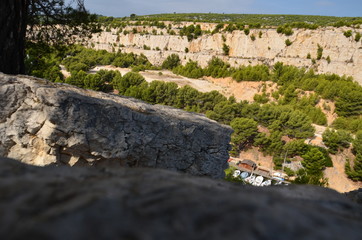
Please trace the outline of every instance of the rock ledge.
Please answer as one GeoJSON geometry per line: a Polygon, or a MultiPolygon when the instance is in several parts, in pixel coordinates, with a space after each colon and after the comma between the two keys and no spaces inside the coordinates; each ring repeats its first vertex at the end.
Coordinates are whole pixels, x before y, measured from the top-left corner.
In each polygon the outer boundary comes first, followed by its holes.
{"type": "Polygon", "coordinates": [[[329,189],[319,187],[294,185],[285,187],[274,187],[262,188],[242,186],[204,177],[196,177],[160,169],[140,169],[136,168],[104,169],[58,166],[37,167],[26,165],[14,160],[0,158],[0,239],[165,239],[206,239],[210,240],[231,239],[243,239],[328,240],[338,239],[359,240],[362,234],[362,207],[341,194],[329,189]]]}
{"type": "Polygon", "coordinates": [[[63,163],[71,165],[103,165],[164,168],[186,172],[195,175],[205,175],[217,178],[223,177],[223,171],[227,166],[229,142],[232,129],[208,119],[202,115],[190,113],[165,106],[157,105],[150,105],[134,99],[77,88],[66,84],[56,84],[41,79],[24,76],[11,76],[0,73],[0,155],[17,159],[29,164],[38,165],[58,164],[63,163]]]}

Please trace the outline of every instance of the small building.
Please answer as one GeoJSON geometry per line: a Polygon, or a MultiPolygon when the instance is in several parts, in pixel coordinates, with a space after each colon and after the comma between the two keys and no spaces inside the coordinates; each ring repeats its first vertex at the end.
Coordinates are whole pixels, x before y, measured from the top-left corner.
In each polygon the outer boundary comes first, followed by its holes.
{"type": "Polygon", "coordinates": [[[261,168],[263,167],[258,167],[257,172],[259,174],[265,177],[271,177],[271,174],[269,169],[261,168]]]}
{"type": "Polygon", "coordinates": [[[242,161],[239,161],[237,164],[237,165],[242,168],[252,171],[253,171],[257,168],[257,164],[254,162],[250,160],[246,159],[242,161]]]}

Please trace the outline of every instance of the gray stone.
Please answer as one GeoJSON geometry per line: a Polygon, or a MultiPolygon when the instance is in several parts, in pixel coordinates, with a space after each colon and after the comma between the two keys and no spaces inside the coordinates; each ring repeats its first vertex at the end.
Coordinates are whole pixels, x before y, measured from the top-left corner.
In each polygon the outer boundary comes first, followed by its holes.
{"type": "Polygon", "coordinates": [[[205,239],[210,240],[231,239],[310,240],[337,239],[360,240],[362,235],[362,206],[350,201],[347,197],[332,190],[320,187],[295,185],[286,187],[278,186],[261,188],[239,185],[204,177],[197,177],[175,172],[159,169],[120,168],[116,169],[102,168],[87,168],[59,166],[34,167],[13,160],[0,158],[0,239],[75,239],[205,239]]]}
{"type": "Polygon", "coordinates": [[[231,128],[217,123],[200,114],[190,113],[169,107],[158,105],[150,105],[134,99],[77,88],[66,84],[56,84],[44,80],[26,76],[8,76],[0,73],[0,156],[5,156],[17,159],[23,162],[35,165],[61,164],[78,165],[102,165],[165,168],[200,175],[206,175],[215,178],[222,178],[227,164],[231,128]]]}
{"type": "Polygon", "coordinates": [[[362,188],[359,188],[359,189],[349,192],[345,193],[346,196],[353,201],[357,203],[362,204],[362,188]]]}

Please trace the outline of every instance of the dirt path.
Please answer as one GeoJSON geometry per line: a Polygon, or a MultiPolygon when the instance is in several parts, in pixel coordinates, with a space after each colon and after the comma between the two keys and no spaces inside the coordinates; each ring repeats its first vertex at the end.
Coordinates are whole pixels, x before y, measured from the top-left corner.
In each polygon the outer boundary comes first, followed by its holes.
{"type": "Polygon", "coordinates": [[[321,99],[320,100],[317,105],[317,107],[319,107],[326,116],[327,120],[327,124],[329,127],[338,116],[335,112],[336,106],[335,108],[335,103],[329,100],[321,99]]]}
{"type": "Polygon", "coordinates": [[[325,177],[328,178],[329,186],[329,188],[335,189],[339,192],[346,192],[350,191],[355,190],[362,187],[362,182],[355,182],[347,178],[347,177],[344,170],[346,161],[346,158],[348,158],[349,153],[344,153],[346,154],[332,155],[333,167],[327,168],[324,172],[325,177]]]}
{"type": "Polygon", "coordinates": [[[61,70],[60,70],[64,77],[65,78],[67,78],[71,76],[70,72],[67,71],[64,65],[60,65],[61,70]]]}
{"type": "Polygon", "coordinates": [[[223,89],[220,93],[228,97],[233,96],[239,101],[246,100],[250,102],[254,102],[254,94],[261,94],[264,86],[266,86],[266,94],[270,94],[277,89],[277,84],[270,81],[262,82],[264,81],[247,81],[237,82],[230,77],[226,78],[218,78],[206,77],[204,78],[223,89]]]}
{"type": "MultiPolygon", "coordinates": [[[[215,90],[222,93],[223,89],[222,87],[215,84],[207,80],[199,79],[193,79],[180,76],[175,74],[170,71],[166,70],[148,70],[139,72],[145,79],[148,83],[157,80],[168,82],[175,82],[178,86],[182,87],[188,85],[192,87],[201,92],[207,92],[215,90]]],[[[105,70],[117,70],[123,75],[131,71],[131,69],[125,68],[119,68],[112,66],[109,65],[105,66],[97,66],[89,71],[89,73],[94,73],[102,69],[105,70]]]]}
{"type": "MultiPolygon", "coordinates": [[[[204,79],[194,79],[181,76],[175,74],[168,70],[147,70],[139,72],[145,79],[148,82],[156,81],[157,80],[167,82],[173,82],[182,87],[188,85],[192,87],[201,92],[209,92],[215,90],[227,97],[234,96],[237,101],[248,100],[246,101],[253,102],[253,98],[255,94],[261,94],[264,85],[267,85],[266,92],[270,94],[276,89],[276,84],[272,82],[237,82],[229,78],[220,78],[204,77],[204,79]]],[[[110,65],[99,65],[89,70],[88,73],[95,73],[101,70],[110,70],[119,71],[123,75],[124,75],[132,70],[128,68],[121,68],[110,65]]],[[[64,66],[61,66],[61,71],[65,77],[69,77],[70,73],[66,70],[64,66]]]]}
{"type": "MultiPolygon", "coordinates": [[[[254,102],[253,98],[255,94],[261,94],[264,85],[268,86],[266,89],[266,93],[270,93],[276,89],[276,84],[272,82],[237,82],[230,78],[220,78],[204,77],[204,79],[194,79],[181,76],[175,74],[168,70],[148,70],[139,72],[145,79],[148,83],[157,80],[168,82],[173,82],[182,87],[188,85],[192,87],[201,92],[209,92],[215,90],[227,97],[234,96],[237,101],[246,100],[250,102],[254,102]]],[[[120,68],[109,65],[104,66],[97,66],[89,71],[89,73],[95,73],[101,69],[106,70],[117,70],[123,75],[131,71],[131,69],[127,68],[120,68]]]]}

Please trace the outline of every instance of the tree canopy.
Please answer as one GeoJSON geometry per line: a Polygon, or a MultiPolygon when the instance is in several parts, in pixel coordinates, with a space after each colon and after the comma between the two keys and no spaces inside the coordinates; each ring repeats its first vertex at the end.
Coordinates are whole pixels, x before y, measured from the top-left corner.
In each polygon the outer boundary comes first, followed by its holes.
{"type": "Polygon", "coordinates": [[[85,9],[83,0],[77,0],[71,1],[66,4],[64,0],[3,0],[1,4],[0,13],[0,71],[6,73],[12,74],[25,73],[25,42],[26,38],[31,41],[44,41],[48,43],[67,43],[76,41],[75,33],[77,37],[89,35],[93,28],[87,24],[96,19],[89,14],[85,9]]]}

